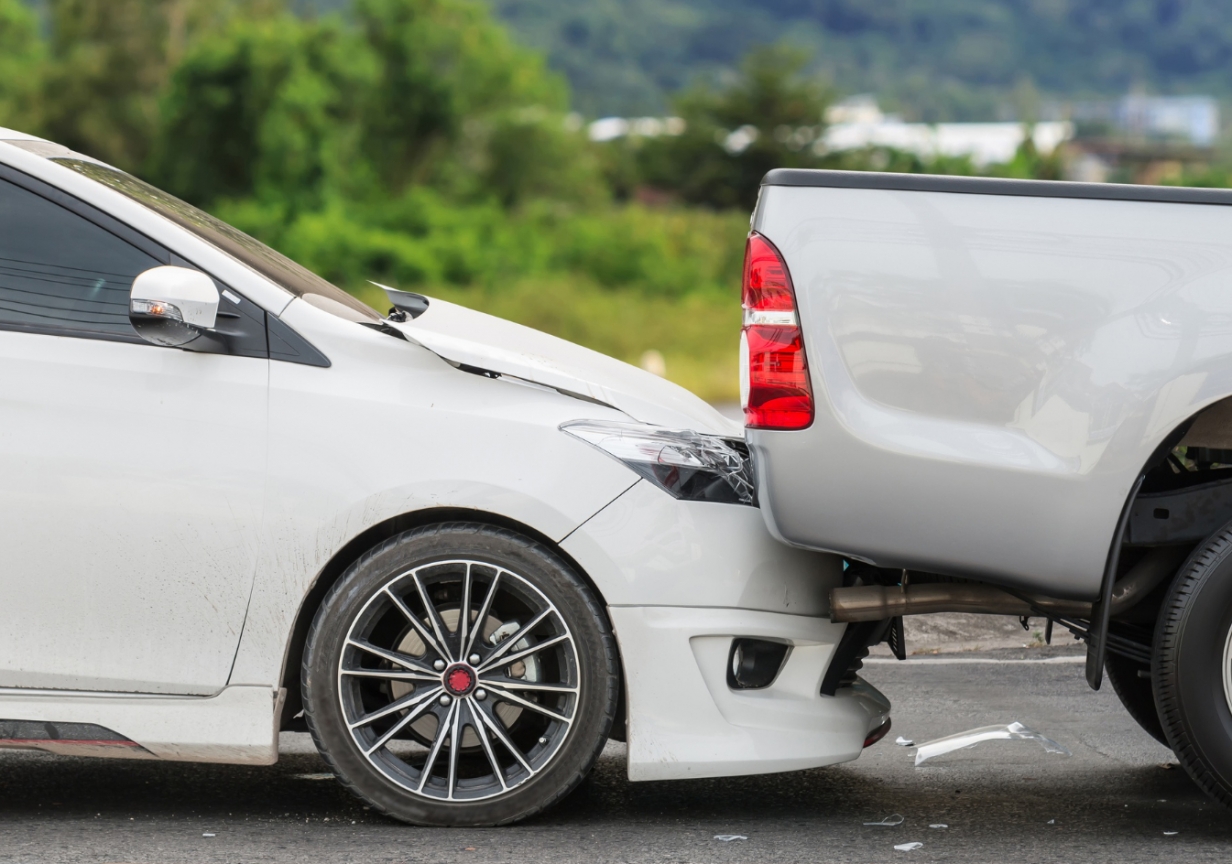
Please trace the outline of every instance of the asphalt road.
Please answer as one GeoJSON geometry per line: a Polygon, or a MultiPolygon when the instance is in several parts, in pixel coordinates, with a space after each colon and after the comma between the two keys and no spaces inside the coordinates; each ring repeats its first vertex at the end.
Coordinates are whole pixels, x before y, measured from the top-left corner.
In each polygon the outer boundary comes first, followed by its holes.
{"type": "Polygon", "coordinates": [[[878,658],[864,673],[895,702],[894,732],[852,764],[798,773],[718,780],[630,784],[624,775],[621,745],[610,746],[590,780],[560,806],[527,824],[501,829],[418,829],[396,824],[367,810],[332,780],[302,778],[325,770],[302,735],[284,735],[284,757],[272,768],[81,760],[21,753],[0,756],[0,862],[59,861],[118,862],[601,862],[1079,862],[1227,861],[1232,855],[1232,815],[1203,798],[1165,749],[1137,728],[1109,689],[1088,691],[1077,662],[1037,662],[1063,652],[1032,649],[920,658],[901,663],[878,658]],[[911,749],[893,744],[900,733],[919,742],[973,727],[1016,720],[1068,746],[1073,756],[1050,755],[1034,742],[988,742],[914,768],[911,749]],[[898,828],[864,827],[894,813],[904,817],[898,828]],[[743,834],[749,839],[720,842],[716,834],[743,834]],[[899,852],[895,844],[924,843],[915,851],[899,852]]]}

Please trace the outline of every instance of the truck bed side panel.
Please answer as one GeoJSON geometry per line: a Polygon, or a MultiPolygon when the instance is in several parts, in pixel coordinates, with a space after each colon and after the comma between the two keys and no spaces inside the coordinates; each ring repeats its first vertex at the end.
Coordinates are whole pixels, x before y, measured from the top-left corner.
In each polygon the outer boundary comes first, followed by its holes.
{"type": "Polygon", "coordinates": [[[807,431],[748,433],[757,457],[763,511],[774,534],[793,544],[838,551],[881,564],[984,577],[1061,596],[1090,597],[1098,587],[1116,520],[1137,475],[1154,449],[1179,424],[1205,405],[1232,394],[1232,208],[1212,205],[1006,196],[917,191],[764,186],[754,226],[781,250],[794,280],[818,414],[807,431]]]}

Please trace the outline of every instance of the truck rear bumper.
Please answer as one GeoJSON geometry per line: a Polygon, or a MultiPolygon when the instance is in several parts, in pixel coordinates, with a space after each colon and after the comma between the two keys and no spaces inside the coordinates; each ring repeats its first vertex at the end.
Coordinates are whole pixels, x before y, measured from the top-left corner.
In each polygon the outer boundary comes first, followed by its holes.
{"type": "Polygon", "coordinates": [[[849,761],[859,756],[867,736],[889,718],[890,702],[864,681],[841,689],[835,697],[820,696],[821,681],[845,626],[821,618],[738,609],[648,606],[609,607],[624,664],[629,716],[628,778],[635,781],[710,777],[785,772],[849,761]],[[768,688],[737,691],[728,686],[727,671],[732,641],[739,636],[786,642],[792,647],[779,674],[768,688]]]}

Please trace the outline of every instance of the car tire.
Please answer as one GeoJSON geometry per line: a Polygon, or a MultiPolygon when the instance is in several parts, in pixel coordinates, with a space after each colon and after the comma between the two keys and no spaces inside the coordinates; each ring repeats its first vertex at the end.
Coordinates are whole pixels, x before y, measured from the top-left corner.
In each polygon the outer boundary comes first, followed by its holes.
{"type": "Polygon", "coordinates": [[[1182,766],[1202,789],[1225,806],[1232,806],[1232,683],[1229,666],[1232,661],[1232,522],[1199,546],[1182,567],[1169,590],[1156,625],[1152,665],[1156,701],[1166,738],[1182,766]]]}
{"type": "Polygon", "coordinates": [[[1150,677],[1140,677],[1139,671],[1149,672],[1149,666],[1109,652],[1105,660],[1105,670],[1114,691],[1132,718],[1151,736],[1165,746],[1169,746],[1156,705],[1153,684],[1150,677]]]}
{"type": "Polygon", "coordinates": [[[308,635],[302,677],[306,721],[321,754],[346,787],[380,812],[414,825],[487,826],[517,822],[550,807],[583,781],[600,754],[612,726],[619,689],[618,651],[603,609],[581,577],[549,547],[507,529],[474,523],[448,523],[414,529],[383,542],[349,567],[322,603],[308,635]]]}

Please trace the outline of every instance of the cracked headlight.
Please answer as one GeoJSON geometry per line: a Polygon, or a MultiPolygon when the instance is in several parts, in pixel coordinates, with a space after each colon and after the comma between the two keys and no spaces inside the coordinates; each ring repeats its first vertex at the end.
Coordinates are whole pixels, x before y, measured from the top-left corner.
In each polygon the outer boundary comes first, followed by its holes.
{"type": "Polygon", "coordinates": [[[573,421],[561,425],[561,430],[605,452],[678,499],[756,505],[756,498],[752,466],[747,446],[741,441],[684,430],[672,430],[642,424],[594,421],[573,421]]]}

